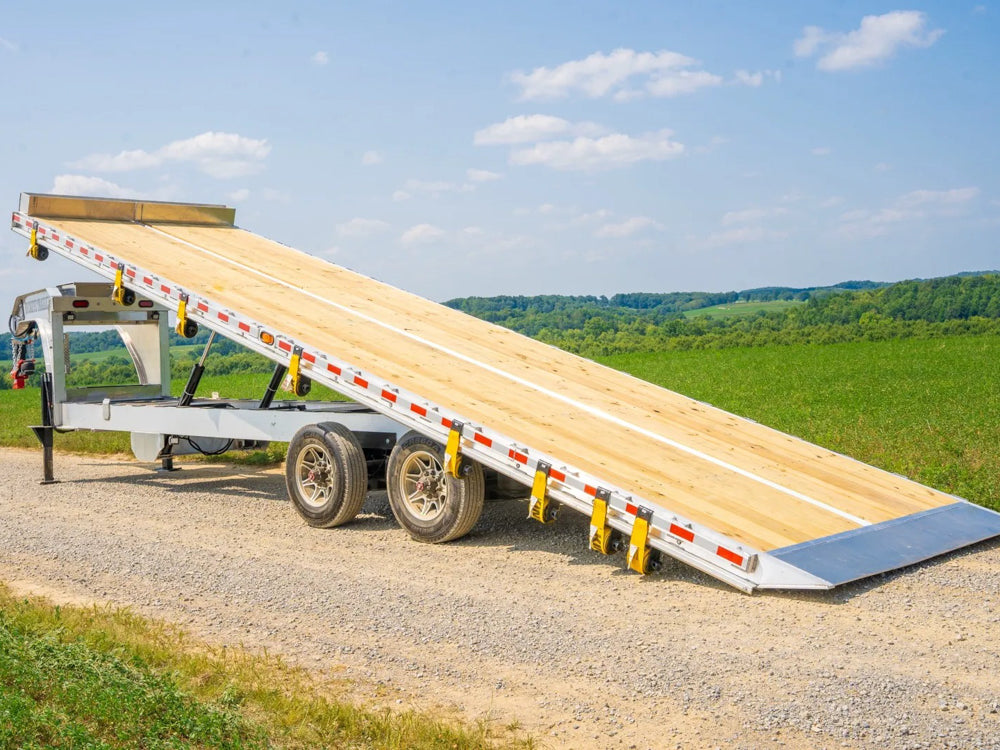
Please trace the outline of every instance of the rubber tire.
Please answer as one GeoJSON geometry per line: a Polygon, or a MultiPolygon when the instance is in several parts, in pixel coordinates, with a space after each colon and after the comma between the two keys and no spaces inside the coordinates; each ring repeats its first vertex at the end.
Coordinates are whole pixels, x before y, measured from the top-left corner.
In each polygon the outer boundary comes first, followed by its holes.
{"type": "Polygon", "coordinates": [[[367,466],[363,450],[355,435],[347,428],[337,423],[322,423],[303,427],[297,432],[290,443],[287,454],[285,476],[288,496],[299,515],[311,526],[319,528],[329,528],[347,523],[357,515],[366,499],[368,482],[367,466]],[[300,454],[309,447],[316,447],[324,450],[329,458],[331,469],[331,489],[327,501],[319,506],[312,506],[306,501],[298,480],[296,463],[300,454]]]}
{"type": "Polygon", "coordinates": [[[294,395],[298,397],[304,397],[310,393],[311,389],[311,381],[309,378],[300,375],[297,388],[294,395]]]}
{"type": "Polygon", "coordinates": [[[134,304],[136,300],[136,295],[134,291],[129,289],[124,289],[122,296],[122,304],[125,306],[130,306],[134,304]]]}
{"type": "Polygon", "coordinates": [[[425,543],[443,543],[457,539],[465,535],[472,529],[482,513],[485,494],[485,484],[483,468],[477,463],[464,458],[463,465],[470,471],[464,478],[457,479],[447,474],[443,477],[446,487],[445,509],[438,517],[429,521],[415,517],[403,497],[401,472],[407,459],[415,452],[425,451],[434,455],[440,465],[444,466],[444,449],[440,444],[416,431],[411,431],[395,444],[389,458],[387,468],[387,490],[390,507],[399,525],[405,529],[414,540],[425,543]]]}
{"type": "Polygon", "coordinates": [[[198,334],[199,328],[198,324],[194,321],[190,320],[186,320],[181,332],[180,333],[183,338],[188,339],[194,338],[198,334]]]}

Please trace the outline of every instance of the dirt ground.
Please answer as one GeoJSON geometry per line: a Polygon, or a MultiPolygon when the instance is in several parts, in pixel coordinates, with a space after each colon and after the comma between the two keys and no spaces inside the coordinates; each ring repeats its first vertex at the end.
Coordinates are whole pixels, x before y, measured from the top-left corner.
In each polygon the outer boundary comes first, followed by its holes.
{"type": "Polygon", "coordinates": [[[897,573],[818,593],[744,595],[677,563],[647,578],[626,572],[622,557],[606,558],[587,550],[587,519],[566,510],[554,527],[529,521],[523,501],[491,502],[472,534],[456,543],[431,547],[413,542],[394,524],[383,495],[373,493],[356,522],[335,530],[307,528],[285,498],[281,471],[187,462],[179,473],[158,474],[125,458],[56,456],[57,485],[39,486],[40,456],[36,452],[0,449],[5,470],[0,497],[0,578],[19,591],[42,593],[60,602],[108,602],[181,625],[204,640],[272,650],[324,675],[346,678],[359,701],[429,710],[526,729],[546,748],[801,747],[1000,748],[1000,542],[988,543],[897,573]]]}

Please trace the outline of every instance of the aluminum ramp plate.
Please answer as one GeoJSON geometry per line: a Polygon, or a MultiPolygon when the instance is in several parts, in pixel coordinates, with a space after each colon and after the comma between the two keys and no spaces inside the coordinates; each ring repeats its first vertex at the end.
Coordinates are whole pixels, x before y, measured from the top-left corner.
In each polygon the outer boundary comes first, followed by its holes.
{"type": "Polygon", "coordinates": [[[1000,535],[1000,515],[965,501],[958,501],[953,504],[773,551],[770,555],[821,579],[831,587],[913,564],[1000,535]]]}

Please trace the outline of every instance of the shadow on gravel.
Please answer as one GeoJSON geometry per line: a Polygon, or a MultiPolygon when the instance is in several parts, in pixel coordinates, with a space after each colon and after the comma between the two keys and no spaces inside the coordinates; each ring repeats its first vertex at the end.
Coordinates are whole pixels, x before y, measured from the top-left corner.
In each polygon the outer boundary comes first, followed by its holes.
{"type": "MultiPolygon", "coordinates": [[[[284,502],[286,498],[283,476],[255,467],[234,467],[211,465],[185,465],[175,472],[126,473],[121,475],[63,480],[67,484],[117,484],[134,488],[147,486],[173,493],[206,493],[237,497],[250,497],[256,499],[271,499],[284,502]]],[[[113,466],[129,467],[134,470],[137,464],[124,462],[113,464],[100,463],[102,467],[113,466]]]]}

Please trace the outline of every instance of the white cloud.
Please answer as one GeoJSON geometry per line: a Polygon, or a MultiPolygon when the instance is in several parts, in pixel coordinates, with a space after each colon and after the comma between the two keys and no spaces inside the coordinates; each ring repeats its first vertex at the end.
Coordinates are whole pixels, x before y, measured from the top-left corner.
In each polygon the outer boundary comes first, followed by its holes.
{"type": "Polygon", "coordinates": [[[364,153],[361,160],[362,165],[369,166],[377,165],[383,163],[384,159],[383,155],[379,152],[375,150],[369,150],[364,153]]]}
{"type": "Polygon", "coordinates": [[[404,232],[400,237],[400,241],[403,245],[426,244],[442,238],[446,234],[445,231],[433,225],[427,223],[423,223],[414,226],[404,232]]]}
{"type": "Polygon", "coordinates": [[[844,198],[840,196],[831,196],[820,203],[820,207],[825,208],[832,208],[842,204],[844,202],[844,198]]]}
{"type": "Polygon", "coordinates": [[[759,72],[751,73],[745,70],[737,70],[735,73],[736,81],[745,85],[752,87],[759,87],[763,84],[764,78],[763,72],[759,72]]]}
{"type": "Polygon", "coordinates": [[[678,71],[654,77],[647,83],[646,90],[654,97],[671,97],[684,94],[692,93],[702,88],[717,86],[723,83],[722,77],[705,71],[678,71]]]}
{"type": "Polygon", "coordinates": [[[897,199],[896,205],[904,207],[912,207],[930,204],[938,206],[951,206],[967,202],[977,197],[980,193],[979,187],[967,187],[942,191],[926,190],[916,190],[906,194],[897,199]]]}
{"type": "Polygon", "coordinates": [[[367,237],[382,231],[387,230],[390,226],[387,222],[380,220],[357,217],[336,226],[337,233],[343,237],[367,237]]]}
{"type": "Polygon", "coordinates": [[[730,226],[738,224],[745,224],[755,222],[788,214],[788,209],[781,207],[774,208],[751,208],[735,211],[730,211],[724,214],[721,220],[722,226],[730,226]]]}
{"type": "Polygon", "coordinates": [[[406,200],[414,194],[428,195],[435,198],[445,193],[456,192],[461,193],[475,191],[475,185],[468,183],[457,183],[445,181],[425,181],[411,178],[403,185],[404,189],[394,194],[394,200],[406,200]]]}
{"type": "Polygon", "coordinates": [[[311,62],[319,66],[326,66],[329,62],[329,57],[327,52],[321,50],[313,54],[310,58],[311,62]]]}
{"type": "Polygon", "coordinates": [[[396,190],[392,195],[392,200],[396,202],[400,202],[408,200],[413,196],[411,194],[403,190],[396,190]]]}
{"type": "Polygon", "coordinates": [[[883,172],[888,171],[892,169],[891,165],[885,162],[880,162],[874,165],[874,171],[883,172]]]}
{"type": "Polygon", "coordinates": [[[756,225],[746,227],[740,227],[710,234],[705,241],[705,246],[713,248],[739,244],[746,244],[763,241],[784,239],[788,236],[788,232],[769,230],[756,225]]]}
{"type": "Polygon", "coordinates": [[[0,47],[10,52],[17,52],[19,48],[18,49],[18,45],[0,36],[0,47]]]}
{"type": "Polygon", "coordinates": [[[817,68],[827,71],[847,70],[874,65],[890,58],[901,48],[926,48],[935,43],[944,33],[944,29],[926,30],[927,17],[925,13],[918,11],[892,11],[881,15],[864,16],[859,28],[847,33],[829,32],[815,26],[804,27],[802,36],[794,42],[794,53],[800,57],[810,57],[822,50],[826,51],[817,63],[817,68]]]}
{"type": "Polygon", "coordinates": [[[519,165],[539,164],[562,170],[587,170],[620,167],[642,161],[661,161],[679,156],[684,150],[684,144],[671,140],[672,130],[663,130],[634,137],[625,134],[617,133],[597,138],[579,137],[571,141],[566,140],[537,143],[532,147],[513,151],[510,156],[511,163],[519,165]]]}
{"type": "Polygon", "coordinates": [[[474,136],[474,145],[495,145],[527,143],[559,136],[594,136],[603,134],[606,130],[595,123],[589,122],[574,123],[559,117],[541,114],[512,116],[501,123],[496,123],[476,132],[474,136]]]}
{"type": "Polygon", "coordinates": [[[824,146],[819,147],[811,148],[810,153],[815,156],[826,156],[830,155],[832,151],[830,147],[824,146]]]}
{"type": "Polygon", "coordinates": [[[229,200],[235,203],[242,202],[248,199],[250,195],[250,190],[246,188],[242,188],[232,192],[228,196],[229,200]]]}
{"type": "Polygon", "coordinates": [[[72,168],[107,172],[123,172],[160,166],[164,160],[160,155],[139,149],[122,151],[115,155],[105,154],[94,154],[68,164],[72,168]]]}
{"type": "Polygon", "coordinates": [[[503,175],[499,173],[481,169],[469,168],[466,172],[467,179],[473,182],[484,182],[493,181],[501,179],[503,175]]]}
{"type": "Polygon", "coordinates": [[[595,236],[601,238],[625,238],[633,235],[646,229],[662,229],[663,225],[651,218],[643,216],[638,216],[629,218],[622,222],[618,223],[609,223],[602,226],[595,232],[595,236]]]}
{"type": "Polygon", "coordinates": [[[846,212],[840,216],[841,223],[839,230],[842,234],[852,239],[871,238],[887,234],[892,227],[908,222],[918,221],[930,217],[954,217],[968,212],[966,204],[980,195],[980,190],[976,186],[939,191],[922,189],[909,192],[897,198],[892,204],[877,211],[861,209],[846,212]]]}
{"type": "Polygon", "coordinates": [[[222,179],[248,175],[259,171],[271,148],[266,140],[249,138],[236,134],[209,131],[188,139],[174,141],[152,152],[139,149],[123,151],[116,154],[92,154],[68,165],[74,168],[105,172],[123,172],[158,167],[169,161],[192,163],[201,171],[211,176],[222,179]]]}
{"type": "Polygon", "coordinates": [[[793,43],[793,49],[796,56],[801,57],[811,57],[823,45],[832,39],[835,35],[829,34],[819,27],[815,26],[808,26],[803,29],[803,35],[793,43]]]}
{"type": "Polygon", "coordinates": [[[516,71],[510,75],[510,80],[522,88],[521,98],[525,100],[559,98],[578,90],[592,99],[612,94],[619,100],[635,98],[644,94],[640,89],[627,87],[629,80],[637,76],[645,77],[644,92],[656,96],[672,96],[693,92],[702,87],[718,85],[723,81],[719,76],[697,69],[698,61],[679,53],[665,50],[657,52],[637,52],[631,49],[621,48],[610,53],[596,52],[583,59],[566,62],[552,68],[538,67],[528,73],[516,71]]]}
{"type": "Polygon", "coordinates": [[[227,178],[249,174],[259,171],[262,162],[270,152],[271,148],[266,140],[248,138],[237,134],[227,133],[206,132],[191,138],[172,142],[160,149],[159,153],[164,159],[191,162],[195,163],[200,170],[214,177],[227,178]]]}
{"type": "Polygon", "coordinates": [[[462,231],[465,236],[472,238],[476,238],[481,237],[485,235],[485,231],[481,227],[475,226],[467,226],[462,231]]]}
{"type": "Polygon", "coordinates": [[[81,196],[116,198],[137,198],[142,197],[138,192],[109,181],[97,177],[73,174],[56,175],[50,192],[55,194],[81,196]]]}
{"type": "Polygon", "coordinates": [[[589,212],[580,213],[572,219],[574,223],[587,223],[607,219],[614,214],[611,210],[602,208],[589,212]]]}

